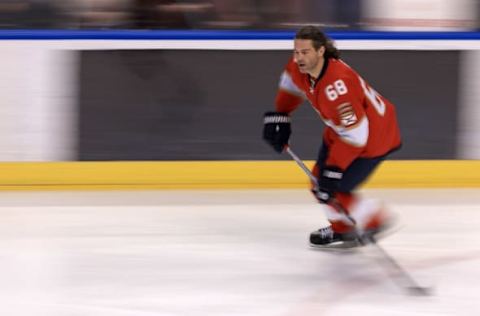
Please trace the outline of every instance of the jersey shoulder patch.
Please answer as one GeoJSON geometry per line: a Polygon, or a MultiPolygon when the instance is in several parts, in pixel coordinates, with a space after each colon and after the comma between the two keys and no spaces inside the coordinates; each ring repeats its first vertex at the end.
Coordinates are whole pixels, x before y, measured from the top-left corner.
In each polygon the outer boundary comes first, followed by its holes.
{"type": "Polygon", "coordinates": [[[349,102],[348,102],[340,104],[337,108],[338,115],[340,122],[340,124],[345,127],[348,127],[356,124],[358,121],[357,115],[356,115],[353,107],[351,103],[349,102]]]}

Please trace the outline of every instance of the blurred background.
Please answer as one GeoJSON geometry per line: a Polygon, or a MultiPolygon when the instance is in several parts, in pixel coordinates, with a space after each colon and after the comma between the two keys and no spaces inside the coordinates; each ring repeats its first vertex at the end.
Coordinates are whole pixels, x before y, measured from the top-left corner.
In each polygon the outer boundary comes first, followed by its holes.
{"type": "MultiPolygon", "coordinates": [[[[192,41],[198,45],[187,49],[175,45],[189,43],[177,37],[173,41],[136,38],[113,38],[74,40],[65,40],[32,40],[4,37],[0,49],[0,96],[0,161],[114,161],[289,160],[275,153],[260,139],[263,113],[272,109],[280,74],[291,53],[291,38],[281,40],[283,47],[274,47],[271,40],[253,41],[244,50],[229,40],[214,41],[223,48],[218,49],[202,40],[192,41]]],[[[462,31],[473,35],[480,27],[480,0],[177,0],[2,0],[0,4],[0,31],[15,36],[15,30],[52,30],[46,34],[60,34],[55,30],[95,30],[91,34],[165,34],[172,30],[187,30],[186,34],[200,34],[194,30],[262,30],[281,31],[292,36],[301,25],[312,24],[322,27],[336,42],[342,53],[342,58],[379,92],[396,104],[404,142],[403,148],[391,157],[399,160],[438,159],[480,159],[479,93],[477,86],[480,76],[480,41],[457,38],[428,40],[389,38],[384,39],[352,40],[338,38],[339,34],[357,34],[362,31],[380,30],[391,31],[462,31]]],[[[307,103],[295,112],[292,141],[301,156],[308,160],[315,159],[321,140],[323,124],[307,103]]]]}
{"type": "Polygon", "coordinates": [[[327,28],[348,30],[377,28],[384,29],[453,29],[474,30],[479,28],[480,0],[458,0],[454,1],[442,0],[299,0],[295,1],[283,0],[101,0],[2,0],[0,4],[0,28],[7,29],[40,28],[45,29],[59,28],[66,29],[164,29],[172,28],[181,29],[286,29],[307,23],[322,25],[327,28]]]}

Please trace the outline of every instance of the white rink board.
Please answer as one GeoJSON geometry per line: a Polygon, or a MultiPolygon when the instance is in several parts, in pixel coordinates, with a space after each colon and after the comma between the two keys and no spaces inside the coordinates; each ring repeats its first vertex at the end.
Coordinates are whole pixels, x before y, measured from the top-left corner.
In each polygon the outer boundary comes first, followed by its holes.
{"type": "MultiPolygon", "coordinates": [[[[2,111],[0,129],[0,161],[62,161],[76,159],[77,110],[76,106],[77,94],[77,68],[78,64],[76,50],[123,49],[194,49],[239,50],[292,50],[292,40],[125,40],[2,40],[0,50],[0,68],[5,70],[0,80],[0,107],[2,111]]],[[[466,50],[460,75],[461,80],[467,81],[478,76],[477,64],[470,61],[479,59],[480,40],[445,40],[337,40],[338,47],[343,50],[466,50]]],[[[479,134],[476,127],[480,117],[479,113],[476,109],[480,99],[480,92],[476,87],[475,80],[462,85],[460,124],[461,128],[459,155],[461,159],[480,159],[479,134]]]]}
{"type": "Polygon", "coordinates": [[[309,249],[306,242],[309,232],[325,224],[321,208],[305,190],[178,191],[93,192],[0,192],[0,252],[2,256],[0,263],[0,315],[94,316],[142,315],[195,316],[236,315],[249,316],[360,315],[472,315],[472,311],[479,309],[480,245],[480,195],[478,190],[437,189],[433,190],[368,190],[365,195],[382,198],[399,217],[400,231],[380,242],[382,246],[422,284],[434,286],[434,295],[430,297],[408,297],[387,275],[375,256],[368,248],[353,254],[333,254],[309,249]]]}

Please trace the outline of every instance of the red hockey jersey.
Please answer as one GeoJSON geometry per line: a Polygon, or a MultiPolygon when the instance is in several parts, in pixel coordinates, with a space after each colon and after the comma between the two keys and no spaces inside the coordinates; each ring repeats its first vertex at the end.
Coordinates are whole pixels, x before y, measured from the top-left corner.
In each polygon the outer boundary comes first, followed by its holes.
{"type": "Polygon", "coordinates": [[[292,57],[282,74],[276,99],[276,111],[281,112],[291,113],[306,99],[308,100],[324,122],[326,126],[322,140],[329,146],[329,155],[326,161],[327,165],[345,169],[358,157],[372,158],[382,156],[399,147],[401,143],[400,133],[397,121],[394,105],[377,92],[351,68],[341,60],[327,58],[319,78],[315,81],[307,74],[301,73],[292,57]]]}

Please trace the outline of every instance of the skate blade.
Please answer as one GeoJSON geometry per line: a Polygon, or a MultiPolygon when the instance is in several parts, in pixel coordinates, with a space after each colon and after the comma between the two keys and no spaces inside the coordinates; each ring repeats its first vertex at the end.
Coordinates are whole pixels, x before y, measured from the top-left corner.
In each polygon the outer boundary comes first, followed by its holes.
{"type": "Polygon", "coordinates": [[[344,241],[323,245],[319,245],[310,243],[310,247],[314,249],[321,250],[330,250],[334,251],[336,250],[345,251],[352,250],[356,248],[361,247],[362,245],[359,241],[355,240],[351,240],[353,241],[344,241]]]}

